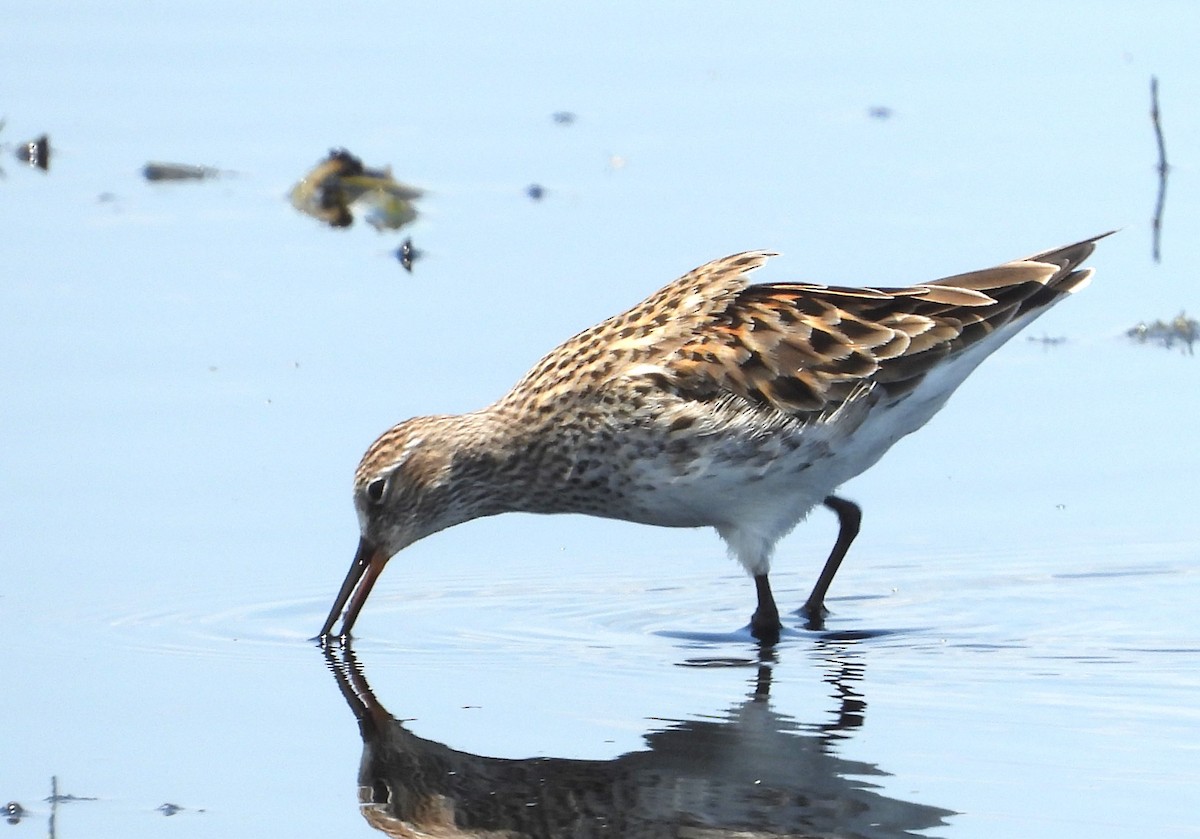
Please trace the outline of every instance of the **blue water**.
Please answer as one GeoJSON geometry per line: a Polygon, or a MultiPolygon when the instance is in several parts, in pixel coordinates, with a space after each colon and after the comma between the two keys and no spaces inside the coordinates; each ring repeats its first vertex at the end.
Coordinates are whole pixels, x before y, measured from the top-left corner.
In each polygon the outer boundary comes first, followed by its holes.
{"type": "MultiPolygon", "coordinates": [[[[0,290],[1,623],[10,642],[0,705],[0,798],[30,810],[13,836],[58,835],[131,836],[188,835],[371,835],[396,814],[356,799],[363,746],[397,764],[431,759],[559,824],[556,800],[518,782],[543,773],[553,790],[604,789],[586,825],[598,835],[652,835],[665,824],[705,830],[946,837],[1195,835],[1200,522],[1191,510],[1200,457],[1190,431],[1199,408],[1195,358],[1124,339],[1134,323],[1196,311],[1197,18],[1188,4],[824,6],[701,3],[287,6],[72,3],[15,7],[4,14],[0,144],[51,136],[50,171],[34,171],[0,148],[0,213],[6,268],[0,290]],[[361,450],[389,424],[413,414],[471,410],[496,398],[550,347],[705,260],[754,247],[782,251],[763,277],[893,286],[985,266],[1118,227],[1092,258],[1095,282],[1028,330],[1067,341],[1050,347],[1018,337],[979,370],[937,418],[843,491],[864,506],[864,529],[831,593],[828,634],[793,627],[765,661],[744,633],[754,591],[714,535],[571,517],[510,516],[470,523],[412,546],[392,562],[356,628],[355,661],[329,664],[312,644],[358,538],[348,487],[361,450]],[[416,222],[399,233],[328,229],[288,204],[291,185],[337,145],[425,190],[416,222]],[[1150,74],[1158,74],[1171,172],[1160,264],[1150,258],[1157,153],[1148,115],[1150,74]],[[225,174],[202,182],[147,184],[139,173],[150,160],[213,166],[225,174]],[[407,235],[423,253],[408,275],[391,254],[407,235]],[[486,758],[549,758],[551,763],[497,765],[486,758]],[[54,775],[60,794],[96,799],[46,802],[54,775]]],[[[781,544],[773,583],[782,609],[799,607],[835,532],[821,510],[781,544]]],[[[421,773],[376,771],[366,763],[362,783],[451,807],[465,820],[478,787],[418,783],[421,773]]]]}

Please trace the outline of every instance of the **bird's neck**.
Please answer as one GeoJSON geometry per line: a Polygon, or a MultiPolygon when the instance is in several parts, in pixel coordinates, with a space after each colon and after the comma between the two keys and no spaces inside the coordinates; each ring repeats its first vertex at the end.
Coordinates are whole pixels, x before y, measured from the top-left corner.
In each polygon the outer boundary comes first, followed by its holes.
{"type": "Polygon", "coordinates": [[[450,505],[454,510],[452,516],[464,520],[511,512],[557,512],[554,491],[557,483],[552,465],[553,456],[542,435],[501,407],[493,406],[483,410],[446,419],[453,427],[447,435],[450,505]]]}

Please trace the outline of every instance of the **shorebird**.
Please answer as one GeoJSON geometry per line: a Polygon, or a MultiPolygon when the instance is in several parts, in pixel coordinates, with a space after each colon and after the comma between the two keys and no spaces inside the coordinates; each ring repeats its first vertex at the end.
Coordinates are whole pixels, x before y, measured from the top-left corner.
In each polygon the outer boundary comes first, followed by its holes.
{"type": "Polygon", "coordinates": [[[749,632],[763,644],[777,643],[783,625],[768,580],[775,544],[820,503],[839,518],[839,535],[801,612],[809,628],[822,628],[825,595],[860,526],[861,510],[855,503],[835,494],[843,483],[872,466],[897,440],[923,426],[981,361],[1043,312],[1087,284],[1093,271],[1078,267],[1093,251],[1099,236],[1008,263],[904,288],[854,288],[805,283],[750,284],[747,277],[775,254],[751,251],[715,260],[682,276],[631,309],[580,333],[549,353],[500,400],[471,414],[416,417],[390,428],[369,447],[356,470],[353,495],[361,536],[355,557],[318,638],[347,637],[389,557],[426,536],[469,520],[506,512],[579,513],[669,527],[713,527],[755,582],[757,600],[749,632]],[[341,632],[331,634],[345,608],[341,632]]]}

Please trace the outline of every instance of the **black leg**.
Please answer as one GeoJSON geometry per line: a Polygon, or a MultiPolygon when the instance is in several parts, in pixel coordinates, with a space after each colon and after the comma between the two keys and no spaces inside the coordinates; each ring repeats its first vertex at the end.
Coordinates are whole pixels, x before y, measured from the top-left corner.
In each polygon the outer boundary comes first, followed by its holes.
{"type": "Polygon", "coordinates": [[[754,577],[757,595],[757,607],[750,622],[751,634],[761,642],[768,645],[774,644],[779,641],[781,626],[778,610],[769,585],[767,574],[762,574],[754,577]]]}
{"type": "Polygon", "coordinates": [[[811,593],[801,610],[801,614],[806,618],[806,626],[810,629],[822,629],[827,611],[824,605],[824,600],[833,579],[850,546],[858,534],[861,522],[861,508],[852,501],[832,495],[824,498],[823,505],[835,512],[839,520],[839,533],[834,546],[811,593]]]}

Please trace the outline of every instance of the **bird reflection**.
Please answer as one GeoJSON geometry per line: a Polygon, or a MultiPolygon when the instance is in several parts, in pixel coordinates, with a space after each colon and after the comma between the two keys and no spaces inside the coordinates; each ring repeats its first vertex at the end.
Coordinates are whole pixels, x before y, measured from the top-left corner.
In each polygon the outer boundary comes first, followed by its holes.
{"type": "Polygon", "coordinates": [[[323,647],[326,661],[358,723],[364,746],[359,772],[359,799],[363,815],[372,826],[392,837],[483,837],[491,839],[614,837],[699,839],[779,837],[907,837],[941,825],[953,811],[887,797],[863,777],[888,775],[873,764],[837,757],[834,744],[862,725],[866,705],[857,689],[863,670],[848,644],[828,644],[819,650],[835,704],[829,723],[804,725],[770,708],[769,695],[774,652],[765,648],[757,662],[692,659],[688,666],[737,666],[749,663],[755,674],[747,697],[717,718],[673,721],[645,736],[647,748],[604,761],[546,757],[505,759],[470,754],[414,735],[376,699],[350,645],[323,647]]]}

